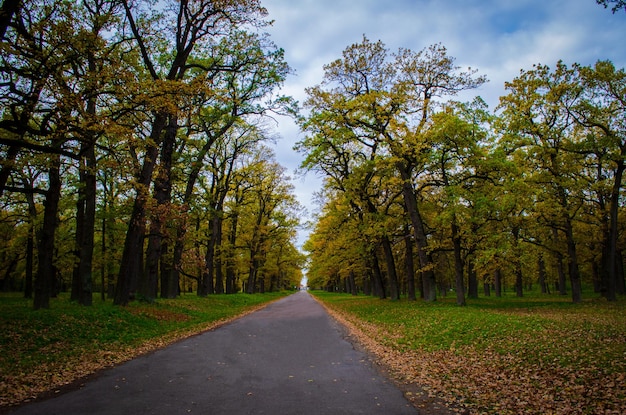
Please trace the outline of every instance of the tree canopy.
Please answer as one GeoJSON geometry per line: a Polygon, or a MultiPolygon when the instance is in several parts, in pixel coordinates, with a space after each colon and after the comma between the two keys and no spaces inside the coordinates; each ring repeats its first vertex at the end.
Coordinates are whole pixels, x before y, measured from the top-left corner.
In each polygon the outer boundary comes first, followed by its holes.
{"type": "Polygon", "coordinates": [[[275,290],[300,284],[302,256],[295,247],[298,208],[288,176],[280,174],[263,197],[273,197],[276,205],[289,203],[293,211],[265,210],[263,226],[286,229],[265,235],[266,250],[255,252],[255,281],[248,283],[250,247],[243,238],[257,231],[254,224],[238,219],[242,208],[257,215],[259,194],[249,190],[246,171],[254,168],[259,175],[282,171],[265,145],[274,136],[267,124],[268,114],[295,112],[293,100],[276,92],[291,70],[282,52],[261,30],[268,25],[267,12],[257,0],[214,2],[88,0],[76,3],[57,0],[40,0],[29,2],[3,2],[2,19],[0,150],[3,159],[0,174],[4,229],[10,233],[2,247],[3,289],[24,288],[26,296],[34,296],[35,308],[46,308],[54,294],[69,287],[75,300],[89,306],[94,290],[112,297],[122,306],[135,297],[151,301],[159,295],[170,298],[192,288],[201,295],[239,291],[246,282],[249,293],[267,288],[275,290]],[[263,153],[267,164],[260,164],[251,156],[263,153]]]}
{"type": "Polygon", "coordinates": [[[341,58],[325,66],[324,83],[307,89],[309,114],[299,121],[305,136],[295,148],[304,154],[303,168],[320,172],[326,177],[317,225],[305,247],[311,254],[310,280],[319,287],[355,291],[350,287],[383,296],[402,287],[411,299],[409,287],[417,275],[423,298],[431,301],[454,287],[459,305],[465,304],[465,295],[477,296],[480,281],[488,294],[493,287],[500,294],[503,285],[513,286],[519,296],[536,281],[545,290],[554,289],[565,295],[568,277],[573,302],[581,302],[582,284],[589,284],[609,299],[625,291],[621,236],[623,232],[621,196],[623,184],[624,144],[624,71],[614,68],[611,62],[599,60],[595,66],[567,65],[559,61],[554,68],[539,64],[506,83],[507,92],[494,112],[478,97],[468,104],[451,100],[458,92],[475,88],[487,80],[473,69],[458,69],[442,44],[432,45],[417,53],[403,48],[392,55],[382,43],[364,40],[346,48],[341,58]]]}

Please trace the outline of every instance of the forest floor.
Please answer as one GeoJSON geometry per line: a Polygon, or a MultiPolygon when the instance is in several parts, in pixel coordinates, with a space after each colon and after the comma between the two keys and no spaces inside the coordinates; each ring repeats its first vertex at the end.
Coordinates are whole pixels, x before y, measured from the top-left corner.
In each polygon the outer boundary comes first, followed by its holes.
{"type": "Polygon", "coordinates": [[[600,299],[587,300],[580,304],[573,304],[566,298],[539,294],[524,298],[482,298],[468,301],[467,307],[457,307],[452,299],[440,299],[435,303],[382,300],[370,297],[328,293],[316,291],[315,295],[335,318],[349,329],[362,345],[378,358],[400,383],[421,385],[432,397],[437,397],[472,414],[626,414],[626,302],[623,298],[613,304],[600,299]]]}

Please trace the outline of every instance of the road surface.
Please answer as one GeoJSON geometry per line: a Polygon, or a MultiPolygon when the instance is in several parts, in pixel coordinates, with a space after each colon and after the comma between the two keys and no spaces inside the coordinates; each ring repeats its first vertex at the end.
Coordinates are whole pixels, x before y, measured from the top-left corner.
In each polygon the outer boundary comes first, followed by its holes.
{"type": "Polygon", "coordinates": [[[110,414],[154,415],[191,414],[226,415],[263,414],[275,415],[372,414],[398,415],[419,413],[404,397],[402,392],[370,365],[366,355],[356,349],[345,339],[341,328],[307,292],[300,292],[273,303],[258,311],[217,329],[187,339],[103,372],[79,388],[51,399],[30,403],[9,412],[14,415],[87,415],[110,414]]]}

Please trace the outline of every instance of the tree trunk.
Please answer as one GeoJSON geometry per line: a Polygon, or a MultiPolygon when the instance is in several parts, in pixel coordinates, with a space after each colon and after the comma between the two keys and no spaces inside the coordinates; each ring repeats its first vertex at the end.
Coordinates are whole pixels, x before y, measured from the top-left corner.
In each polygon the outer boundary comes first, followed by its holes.
{"type": "MultiPolygon", "coordinates": [[[[95,231],[96,213],[96,160],[94,144],[95,138],[90,135],[81,152],[83,154],[82,169],[80,173],[81,181],[81,189],[79,192],[79,198],[82,204],[82,219],[80,224],[77,223],[77,237],[79,261],[78,266],[78,303],[84,306],[91,306],[93,301],[92,295],[93,287],[93,258],[95,231]],[[81,229],[79,241],[78,234],[78,228],[81,229]]],[[[90,106],[96,105],[91,102],[90,106]]],[[[91,111],[95,113],[95,108],[91,111]]]]}
{"type": "Polygon", "coordinates": [[[42,227],[39,234],[38,249],[38,266],[37,273],[34,284],[34,310],[50,308],[50,298],[51,298],[56,276],[56,270],[54,264],[55,240],[55,234],[58,224],[58,209],[61,190],[60,167],[60,157],[57,155],[51,155],[51,165],[48,176],[48,188],[44,205],[44,214],[42,227]]]}
{"type": "Polygon", "coordinates": [[[476,271],[475,270],[474,264],[470,259],[468,262],[468,268],[467,272],[468,276],[468,297],[474,299],[478,298],[478,291],[479,285],[476,271]]]}
{"type": "Polygon", "coordinates": [[[390,300],[400,300],[400,293],[395,263],[392,247],[390,241],[385,235],[382,239],[383,252],[384,252],[390,291],[390,300]]]}
{"type": "MultiPolygon", "coordinates": [[[[554,253],[556,264],[558,277],[557,288],[559,292],[559,295],[567,295],[567,291],[566,276],[564,268],[564,256],[562,252],[555,250],[554,253]]],[[[552,235],[553,243],[557,242],[559,238],[557,229],[553,227],[552,231],[552,235]]]]}
{"type": "Polygon", "coordinates": [[[501,297],[502,295],[502,273],[500,269],[497,269],[494,273],[494,279],[495,293],[496,297],[501,297]]]}
{"type": "Polygon", "coordinates": [[[582,293],[581,280],[578,263],[576,245],[574,238],[572,225],[569,217],[565,217],[565,229],[568,254],[568,267],[572,292],[572,301],[575,303],[579,303],[582,299],[582,293]]]}
{"type": "Polygon", "coordinates": [[[351,296],[357,296],[358,294],[357,286],[356,285],[356,280],[355,275],[353,271],[350,271],[348,278],[351,296]]]}
{"type": "Polygon", "coordinates": [[[617,265],[618,257],[617,253],[618,249],[617,245],[619,229],[618,224],[619,204],[620,192],[625,165],[624,160],[620,158],[617,162],[611,195],[609,211],[609,228],[607,237],[604,243],[606,247],[606,254],[603,258],[604,260],[603,273],[604,279],[605,296],[608,301],[617,301],[617,281],[618,269],[617,265]]]}
{"type": "Polygon", "coordinates": [[[222,265],[222,244],[223,224],[221,208],[220,206],[220,212],[218,212],[218,216],[214,219],[214,225],[215,243],[214,241],[215,257],[214,263],[215,271],[215,294],[223,294],[225,290],[224,289],[224,281],[222,265]]]}
{"type": "Polygon", "coordinates": [[[172,264],[169,277],[167,279],[167,284],[162,280],[161,289],[161,297],[170,299],[178,297],[178,287],[180,279],[180,271],[182,267],[182,262],[184,247],[184,237],[186,233],[186,225],[184,223],[176,229],[176,239],[174,245],[172,264]]]}
{"type": "Polygon", "coordinates": [[[521,261],[519,259],[515,259],[514,262],[514,274],[516,278],[515,286],[516,290],[516,296],[519,297],[523,297],[524,288],[523,285],[523,274],[521,261]]]}
{"type": "Polygon", "coordinates": [[[436,286],[435,275],[433,269],[432,259],[428,253],[428,242],[425,230],[425,226],[418,208],[417,199],[413,188],[411,174],[405,163],[398,161],[397,167],[403,181],[402,191],[403,195],[405,209],[412,223],[418,254],[420,261],[420,269],[425,290],[424,297],[425,301],[436,301],[436,286]]]}
{"type": "Polygon", "coordinates": [[[169,245],[166,239],[165,241],[162,241],[161,248],[161,253],[159,261],[159,273],[161,285],[161,293],[166,293],[161,295],[162,298],[168,298],[167,293],[172,290],[175,292],[174,299],[178,294],[178,279],[176,282],[176,286],[172,288],[172,281],[169,281],[173,274],[172,270],[173,268],[171,258],[169,254],[169,245]]]}
{"type": "Polygon", "coordinates": [[[255,252],[251,250],[251,255],[249,272],[246,287],[246,294],[254,294],[256,291],[256,287],[258,271],[258,260],[254,259],[255,252]]]}
{"type": "Polygon", "coordinates": [[[162,245],[165,234],[165,224],[171,213],[171,194],[172,184],[171,179],[173,155],[178,129],[178,118],[175,116],[170,116],[161,147],[160,162],[158,168],[158,173],[154,181],[154,192],[153,197],[156,202],[155,211],[152,213],[150,223],[150,232],[146,252],[146,263],[141,286],[144,299],[148,301],[155,301],[158,292],[159,264],[161,261],[162,249],[162,245]]]}
{"type": "Polygon", "coordinates": [[[483,291],[485,296],[488,297],[491,295],[491,285],[489,282],[485,281],[483,283],[483,291]]]}
{"type": "Polygon", "coordinates": [[[145,234],[146,207],[149,195],[148,190],[152,180],[152,175],[156,164],[162,132],[165,127],[168,118],[166,114],[158,114],[154,121],[150,137],[153,144],[147,148],[142,169],[137,179],[136,192],[137,192],[133,206],[125,241],[116,288],[114,303],[118,305],[127,305],[130,300],[131,292],[137,287],[137,276],[141,274],[143,258],[143,241],[145,234]]]}
{"type": "Polygon", "coordinates": [[[522,264],[520,256],[519,240],[519,236],[520,228],[515,226],[512,230],[513,240],[513,252],[515,256],[512,261],[514,266],[514,274],[516,278],[515,282],[516,296],[519,297],[523,297],[523,277],[522,264]]]}
{"type": "Polygon", "coordinates": [[[205,297],[214,293],[214,239],[212,226],[209,231],[210,233],[208,242],[205,254],[205,262],[200,283],[198,289],[198,296],[205,297]]]}
{"type": "Polygon", "coordinates": [[[381,299],[385,299],[386,295],[384,283],[376,250],[372,248],[371,255],[370,264],[372,272],[373,281],[373,293],[381,299]]]}
{"type": "Polygon", "coordinates": [[[33,194],[26,193],[26,198],[28,205],[28,210],[29,214],[28,219],[28,233],[26,251],[25,287],[24,288],[24,298],[30,299],[33,298],[33,288],[34,266],[34,254],[36,234],[35,226],[37,214],[37,210],[34,199],[33,194]]]}
{"type": "Polygon", "coordinates": [[[456,301],[457,305],[462,306],[466,305],[465,295],[464,278],[463,270],[464,266],[462,255],[461,239],[459,229],[456,223],[456,218],[452,218],[451,228],[453,248],[454,252],[455,268],[456,296],[456,301]]]}
{"type": "MultiPolygon", "coordinates": [[[[78,199],[76,205],[76,221],[75,244],[73,253],[75,257],[75,261],[72,274],[70,301],[78,301],[80,296],[81,286],[81,281],[79,268],[80,260],[80,248],[83,241],[85,206],[84,195],[82,189],[79,189],[78,194],[78,199]]],[[[81,173],[84,168],[81,159],[81,173]]],[[[83,179],[81,176],[81,183],[83,179]]]]}
{"type": "Polygon", "coordinates": [[[415,280],[415,276],[413,254],[413,243],[410,234],[407,232],[404,239],[405,243],[405,271],[408,289],[408,298],[411,302],[416,300],[415,280]]]}
{"type": "Polygon", "coordinates": [[[538,263],[538,270],[539,280],[538,282],[541,288],[541,293],[546,294],[548,291],[548,285],[546,281],[546,269],[544,260],[542,254],[539,254],[538,263]]]}
{"type": "Polygon", "coordinates": [[[229,251],[227,255],[226,262],[226,277],[225,286],[226,294],[231,294],[235,292],[235,274],[236,270],[235,259],[235,246],[237,235],[238,220],[238,216],[235,212],[231,217],[231,227],[230,232],[228,237],[229,243],[229,251]]]}
{"type": "Polygon", "coordinates": [[[369,267],[369,264],[365,264],[367,265],[366,270],[366,275],[364,279],[363,280],[363,285],[362,287],[364,295],[369,296],[373,295],[372,290],[373,273],[369,267]]]}
{"type": "Polygon", "coordinates": [[[626,281],[624,271],[624,260],[623,253],[620,249],[617,252],[617,293],[621,295],[626,294],[626,281]]]}

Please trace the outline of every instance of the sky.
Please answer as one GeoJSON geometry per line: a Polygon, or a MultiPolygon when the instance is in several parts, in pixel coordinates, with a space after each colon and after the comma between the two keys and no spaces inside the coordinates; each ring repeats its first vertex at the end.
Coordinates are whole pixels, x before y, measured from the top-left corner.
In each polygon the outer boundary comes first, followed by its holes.
{"type": "MultiPolygon", "coordinates": [[[[301,103],[306,99],[305,88],[320,84],[323,77],[323,66],[341,57],[342,51],[351,44],[360,43],[365,35],[371,42],[382,41],[392,53],[404,47],[417,52],[433,44],[441,43],[458,66],[464,68],[471,67],[487,77],[489,82],[462,99],[467,102],[479,94],[493,110],[500,96],[505,94],[504,84],[538,63],[552,67],[560,60],[569,65],[576,63],[589,66],[600,60],[611,60],[617,68],[626,68],[626,12],[622,10],[615,14],[599,5],[593,0],[261,0],[275,24],[267,30],[276,45],[285,50],[285,58],[295,73],[286,80],[281,93],[292,96],[301,103]]],[[[296,195],[308,213],[303,212],[304,220],[317,210],[313,195],[320,188],[321,178],[310,172],[303,177],[294,173],[304,157],[291,149],[302,136],[293,120],[279,116],[275,127],[279,137],[275,148],[277,160],[286,168],[292,177],[296,195]]],[[[298,238],[299,245],[306,241],[307,231],[303,229],[298,238]]]]}

